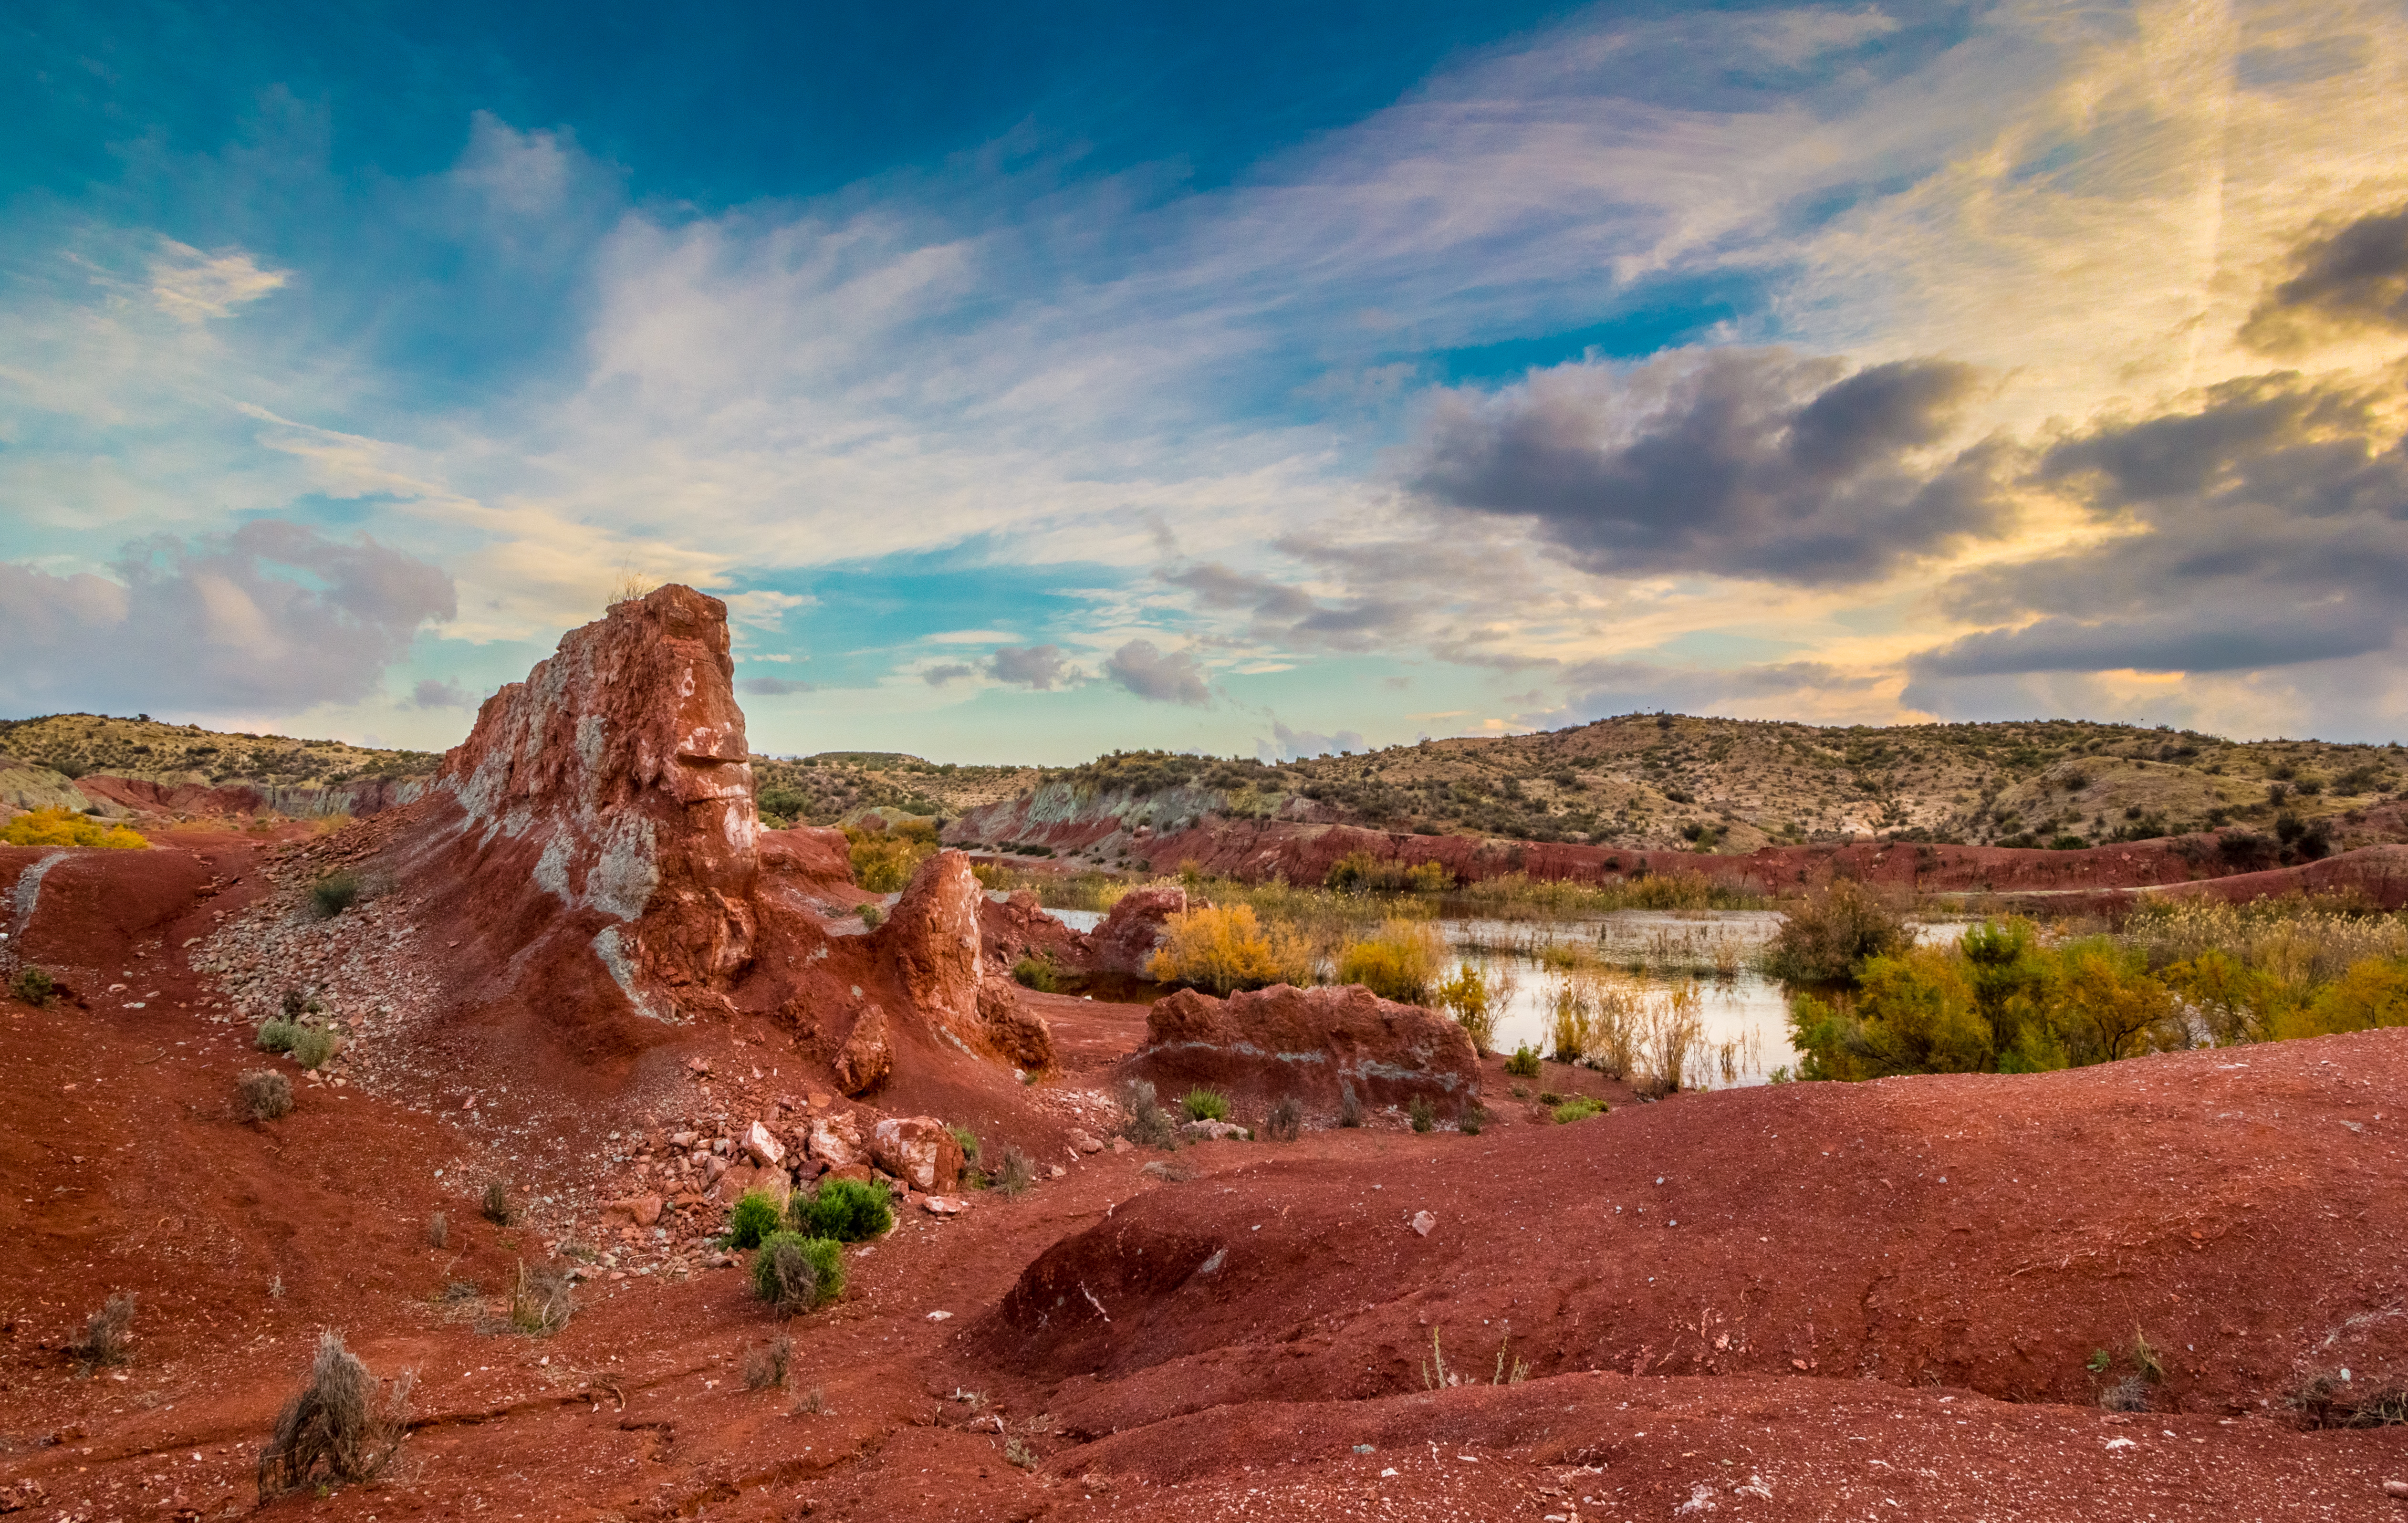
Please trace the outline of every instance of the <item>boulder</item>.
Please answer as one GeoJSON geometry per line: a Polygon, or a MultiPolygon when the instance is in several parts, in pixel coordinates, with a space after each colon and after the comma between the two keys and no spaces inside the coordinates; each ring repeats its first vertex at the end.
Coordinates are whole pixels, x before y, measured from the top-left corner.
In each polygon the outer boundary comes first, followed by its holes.
{"type": "Polygon", "coordinates": [[[786,1145],[768,1134],[770,1129],[757,1121],[744,1128],[743,1155],[765,1169],[774,1169],[786,1160],[786,1145]]]}
{"type": "Polygon", "coordinates": [[[1016,1067],[1027,1070],[1041,1070],[1053,1066],[1056,1056],[1045,1018],[1027,1009],[1021,998],[1021,986],[1010,978],[990,976],[981,984],[977,1006],[981,1032],[987,1045],[1016,1067]]]}
{"type": "Polygon", "coordinates": [[[1177,886],[1135,889],[1123,896],[1089,937],[1090,964],[1099,972],[1117,972],[1146,978],[1152,955],[1167,934],[1168,918],[1189,909],[1185,890],[1177,886]]]}
{"type": "Polygon", "coordinates": [[[882,1119],[873,1129],[869,1142],[873,1160],[881,1169],[924,1193],[944,1193],[957,1185],[966,1159],[960,1143],[941,1123],[927,1117],[882,1119]]]}
{"type": "Polygon", "coordinates": [[[1082,1129],[1073,1128],[1068,1134],[1068,1144],[1078,1153],[1083,1155],[1094,1155],[1104,1151],[1106,1144],[1082,1129]]]}
{"type": "Polygon", "coordinates": [[[1294,1096],[1312,1114],[1335,1114],[1349,1092],[1367,1109],[1428,1099],[1442,1117],[1455,1114],[1479,1096],[1479,1068],[1472,1043],[1458,1023],[1429,1010],[1383,999],[1360,985],[1302,989],[1283,984],[1218,999],[1186,989],[1159,1000],[1150,1010],[1146,1042],[1119,1067],[1120,1078],[1150,1081],[1161,1096],[1174,1097],[1196,1085],[1219,1089],[1255,1112],[1283,1097],[1294,1096]]]}
{"type": "Polygon", "coordinates": [[[1187,1122],[1181,1129],[1182,1135],[1192,1141],[1246,1140],[1249,1128],[1230,1122],[1203,1119],[1187,1122]]]}
{"type": "Polygon", "coordinates": [[[976,1026],[983,965],[980,911],[986,899],[962,852],[939,851],[922,864],[876,935],[878,946],[891,961],[913,1011],[932,1025],[950,1026],[962,1035],[976,1026]]]}
{"type": "Polygon", "coordinates": [[[834,1171],[867,1162],[869,1155],[855,1116],[851,1112],[813,1118],[808,1132],[808,1149],[811,1157],[834,1171]]]}
{"type": "Polygon", "coordinates": [[[865,1007],[832,1066],[840,1089],[848,1096],[859,1096],[874,1086],[891,1071],[892,1058],[885,1016],[880,1007],[873,1003],[865,1007]]]}

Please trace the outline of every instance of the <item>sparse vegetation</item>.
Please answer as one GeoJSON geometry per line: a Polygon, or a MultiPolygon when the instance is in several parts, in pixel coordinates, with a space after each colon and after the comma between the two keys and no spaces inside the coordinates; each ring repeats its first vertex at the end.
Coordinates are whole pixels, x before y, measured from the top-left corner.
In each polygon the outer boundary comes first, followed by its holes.
{"type": "Polygon", "coordinates": [[[285,1054],[290,1052],[302,1028],[295,1023],[289,1020],[272,1018],[260,1026],[256,1034],[255,1044],[259,1050],[271,1053],[285,1054]]]}
{"type": "Polygon", "coordinates": [[[1034,1184],[1036,1175],[1035,1165],[1025,1151],[1016,1146],[1006,1146],[996,1174],[996,1186],[1008,1198],[1017,1198],[1034,1184]]]}
{"type": "Polygon", "coordinates": [[[1601,1102],[1588,1096],[1573,1096],[1554,1107],[1552,1114],[1553,1121],[1557,1124],[1570,1124],[1605,1113],[1608,1108],[1601,1102]]]}
{"type": "Polygon", "coordinates": [[[1293,1096],[1283,1096],[1271,1105],[1267,1114],[1263,1128],[1264,1135],[1271,1141],[1293,1142],[1300,1136],[1305,1111],[1300,1100],[1293,1096]]]}
{"type": "Polygon", "coordinates": [[[947,1126],[947,1130],[960,1147],[967,1163],[976,1165],[981,1154],[982,1146],[979,1139],[973,1131],[966,1126],[954,1124],[947,1126]]]}
{"type": "Polygon", "coordinates": [[[840,1243],[830,1238],[808,1238],[797,1232],[777,1231],[764,1240],[751,1263],[753,1294],[781,1315],[795,1315],[838,1298],[844,1288],[845,1275],[840,1243]]]}
{"type": "Polygon", "coordinates": [[[132,1325],[136,1310],[136,1297],[130,1292],[119,1292],[109,1296],[99,1310],[91,1314],[80,1335],[67,1348],[78,1363],[79,1372],[88,1375],[99,1368],[124,1364],[129,1357],[132,1325]]]}
{"type": "Polygon", "coordinates": [[[1127,1119],[1123,1128],[1124,1135],[1139,1144],[1171,1150],[1178,1146],[1178,1124],[1173,1115],[1159,1104],[1154,1085],[1145,1081],[1131,1081],[1124,1087],[1121,1103],[1127,1119]]]}
{"type": "Polygon", "coordinates": [[[532,1266],[520,1262],[509,1302],[509,1323],[518,1332],[531,1336],[548,1336],[565,1328],[575,1313],[572,1281],[564,1268],[550,1264],[532,1266]]]}
{"type": "Polygon", "coordinates": [[[1416,1096],[1409,1102],[1408,1111],[1412,1129],[1417,1133],[1426,1133],[1434,1129],[1436,1119],[1435,1109],[1426,1096],[1416,1096]]]}
{"type": "Polygon", "coordinates": [[[1364,1120],[1363,1105],[1352,1085],[1341,1085],[1340,1105],[1337,1123],[1342,1128],[1356,1128],[1362,1127],[1364,1120]]]}
{"type": "Polygon", "coordinates": [[[1541,1056],[1525,1042],[1507,1059],[1505,1066],[1508,1074],[1518,1078],[1536,1078],[1541,1070],[1541,1056]]]}
{"type": "Polygon", "coordinates": [[[1494,1041],[1500,1010],[1509,999],[1513,984],[1512,973],[1484,963],[1464,961],[1451,977],[1439,984],[1431,993],[1437,1001],[1449,1011],[1470,1037],[1478,1053],[1484,1056],[1494,1052],[1494,1041]]]}
{"type": "Polygon", "coordinates": [[[824,1179],[814,1192],[794,1196],[788,1209],[795,1228],[809,1238],[848,1243],[868,1242],[886,1233],[894,1225],[891,1193],[882,1185],[849,1179],[824,1179]]]}
{"type": "Polygon", "coordinates": [[[1224,1093],[1208,1088],[1199,1087],[1189,1090],[1182,1099],[1182,1107],[1189,1120],[1225,1121],[1227,1117],[1230,1107],[1228,1099],[1224,1093]]]}
{"type": "Polygon", "coordinates": [[[766,1191],[757,1189],[745,1191],[730,1209],[723,1242],[726,1246],[737,1249],[757,1248],[765,1238],[779,1228],[782,1214],[775,1199],[766,1191]]]}
{"type": "Polygon", "coordinates": [[[245,1120],[261,1121],[280,1119],[290,1114],[294,1107],[292,1085],[285,1074],[272,1070],[256,1070],[241,1074],[236,1082],[237,1110],[245,1120]]]}
{"type": "Polygon", "coordinates": [[[321,876],[310,884],[308,893],[308,904],[319,918],[331,918],[341,913],[358,900],[363,889],[361,878],[348,870],[337,870],[321,876]]]}
{"type": "Polygon", "coordinates": [[[885,913],[879,904],[866,902],[857,906],[854,912],[866,927],[875,930],[882,922],[885,913]]]}
{"type": "Polygon", "coordinates": [[[787,1381],[793,1350],[791,1339],[783,1333],[779,1333],[764,1344],[747,1347],[742,1365],[747,1390],[782,1389],[787,1381]]]}
{"type": "Polygon", "coordinates": [[[489,1222],[498,1227],[509,1227],[516,1217],[506,1182],[498,1179],[488,1181],[482,1191],[480,1203],[480,1214],[489,1222]]]}
{"type": "Polygon", "coordinates": [[[845,829],[853,880],[857,886],[873,893],[893,893],[905,887],[921,863],[939,850],[935,822],[924,819],[907,819],[889,825],[850,826],[845,829]]]}
{"type": "Polygon", "coordinates": [[[316,1070],[324,1066],[340,1048],[340,1039],[331,1030],[321,1026],[306,1025],[294,1027],[287,1050],[290,1056],[305,1069],[316,1070]]]}
{"type": "Polygon", "coordinates": [[[330,1330],[321,1333],[307,1385],[282,1410],[257,1463],[257,1487],[263,1502],[304,1486],[326,1488],[370,1480],[390,1464],[407,1431],[407,1404],[413,1379],[406,1372],[383,1389],[360,1360],[347,1350],[339,1334],[330,1330]]]}
{"type": "Polygon", "coordinates": [[[1018,959],[1012,970],[1012,977],[1022,985],[1039,992],[1058,992],[1062,983],[1062,975],[1049,957],[1030,955],[1018,959]]]}
{"type": "Polygon", "coordinates": [[[1467,1136],[1477,1136],[1481,1134],[1487,1118],[1487,1111],[1477,1099],[1466,1100],[1458,1114],[1455,1125],[1459,1134],[1467,1136]]]}
{"type": "Polygon", "coordinates": [[[42,968],[27,965],[20,968],[10,980],[9,988],[11,995],[22,1003],[37,1008],[45,1008],[57,990],[57,985],[51,975],[42,968]]]}

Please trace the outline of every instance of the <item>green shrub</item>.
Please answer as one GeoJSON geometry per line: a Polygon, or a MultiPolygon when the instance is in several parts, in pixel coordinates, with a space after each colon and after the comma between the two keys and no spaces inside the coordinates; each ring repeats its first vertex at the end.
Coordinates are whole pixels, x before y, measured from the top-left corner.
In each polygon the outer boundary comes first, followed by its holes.
{"type": "Polygon", "coordinates": [[[1608,1108],[1601,1102],[1588,1096],[1574,1096],[1554,1108],[1552,1114],[1555,1124],[1571,1124],[1606,1112],[1608,1108]]]}
{"type": "Polygon", "coordinates": [[[290,1055],[306,1069],[314,1070],[321,1068],[334,1056],[341,1043],[331,1030],[319,1027],[302,1027],[295,1029],[289,1047],[290,1055]]]}
{"type": "Polygon", "coordinates": [[[848,1243],[869,1241],[888,1231],[894,1224],[890,1190],[878,1184],[849,1179],[827,1179],[812,1194],[794,1196],[789,1207],[794,1227],[808,1237],[848,1243]]]}
{"type": "Polygon", "coordinates": [[[56,984],[51,975],[41,968],[27,966],[20,969],[10,982],[10,991],[15,998],[25,1004],[38,1008],[44,1007],[56,991],[56,984]]]}
{"type": "Polygon", "coordinates": [[[1763,960],[1764,970],[1769,976],[1795,983],[1835,984],[1850,982],[1869,958],[1903,952],[1913,941],[1902,917],[1859,883],[1842,878],[1788,912],[1763,960]]]}
{"type": "Polygon", "coordinates": [[[1475,1099],[1467,1101],[1458,1114],[1456,1128],[1460,1134],[1467,1136],[1477,1136],[1481,1134],[1487,1116],[1484,1107],[1475,1099]]]}
{"type": "Polygon", "coordinates": [[[1513,1054],[1508,1057],[1505,1067],[1508,1074],[1515,1077],[1535,1078],[1541,1071],[1541,1055],[1526,1042],[1519,1045],[1513,1054]]]}
{"type": "Polygon", "coordinates": [[[882,924],[883,919],[883,909],[878,904],[866,902],[857,906],[854,912],[866,927],[874,929],[882,924]]]}
{"type": "Polygon", "coordinates": [[[781,1214],[774,1198],[765,1191],[748,1189],[730,1209],[724,1241],[728,1246],[740,1249],[755,1248],[781,1226],[781,1214]]]}
{"type": "Polygon", "coordinates": [[[961,1148],[966,1162],[975,1164],[980,1157],[981,1143],[975,1133],[966,1127],[949,1124],[947,1129],[961,1148]]]}
{"type": "Polygon", "coordinates": [[[1057,993],[1061,985],[1060,974],[1050,959],[1025,955],[1013,966],[1012,977],[1023,985],[1039,992],[1057,993]]]}
{"type": "Polygon", "coordinates": [[[1429,1100],[1425,1097],[1415,1096],[1409,1104],[1409,1114],[1412,1129],[1418,1133],[1427,1133],[1435,1128],[1435,1112],[1429,1100]]]}
{"type": "Polygon", "coordinates": [[[796,1315],[834,1300],[843,1292],[845,1279],[841,1244],[831,1238],[809,1238],[793,1231],[778,1231],[764,1239],[750,1266],[753,1294],[783,1315],[796,1315]]]}
{"type": "Polygon", "coordinates": [[[256,1047],[261,1051],[281,1054],[291,1052],[296,1040],[303,1028],[295,1023],[280,1019],[270,1019],[259,1027],[256,1037],[256,1047]]]}
{"type": "Polygon", "coordinates": [[[1225,1121],[1230,1109],[1228,1098],[1220,1092],[1207,1088],[1197,1087],[1190,1090],[1182,1099],[1182,1107],[1189,1120],[1225,1121]]]}
{"type": "Polygon", "coordinates": [[[331,918],[351,906],[359,898],[363,886],[359,878],[349,870],[337,870],[320,877],[308,888],[308,898],[311,907],[320,918],[331,918]]]}

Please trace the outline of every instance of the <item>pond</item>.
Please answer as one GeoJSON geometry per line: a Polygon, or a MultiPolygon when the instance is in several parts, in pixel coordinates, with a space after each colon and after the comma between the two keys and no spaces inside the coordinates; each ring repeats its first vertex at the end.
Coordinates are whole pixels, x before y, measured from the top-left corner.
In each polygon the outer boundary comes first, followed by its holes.
{"type": "MultiPolygon", "coordinates": [[[[1789,1042],[1787,988],[1756,971],[1754,962],[1784,919],[1779,911],[1623,911],[1578,920],[1440,919],[1437,924],[1455,959],[1446,973],[1466,962],[1485,968],[1503,986],[1494,1046],[1506,1053],[1526,1042],[1545,1054],[1553,1044],[1553,1014],[1567,991],[1594,1004],[1604,1002],[1643,1026],[1670,1015],[1694,1015],[1696,1039],[1684,1062],[1684,1084],[1693,1088],[1762,1084],[1780,1067],[1795,1071],[1799,1056],[1789,1042]]],[[[1963,921],[1934,921],[1914,927],[1918,941],[1944,944],[1962,933],[1963,921]]],[[[1100,912],[1052,909],[1048,912],[1073,929],[1090,931],[1105,918],[1100,912]]]]}

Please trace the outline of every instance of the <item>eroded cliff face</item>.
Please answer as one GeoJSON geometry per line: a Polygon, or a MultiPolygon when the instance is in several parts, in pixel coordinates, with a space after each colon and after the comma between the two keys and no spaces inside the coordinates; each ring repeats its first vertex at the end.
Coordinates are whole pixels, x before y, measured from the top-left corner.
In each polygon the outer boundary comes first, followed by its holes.
{"type": "Polygon", "coordinates": [[[740,973],[754,955],[760,828],[752,799],[743,717],[735,700],[724,604],[688,587],[671,585],[613,607],[605,618],[567,633],[554,655],[485,701],[470,737],[447,757],[435,787],[457,800],[480,857],[505,843],[535,850],[532,882],[567,912],[587,912],[601,922],[589,937],[594,953],[639,1011],[666,1017],[652,986],[706,986],[740,973]]]}

